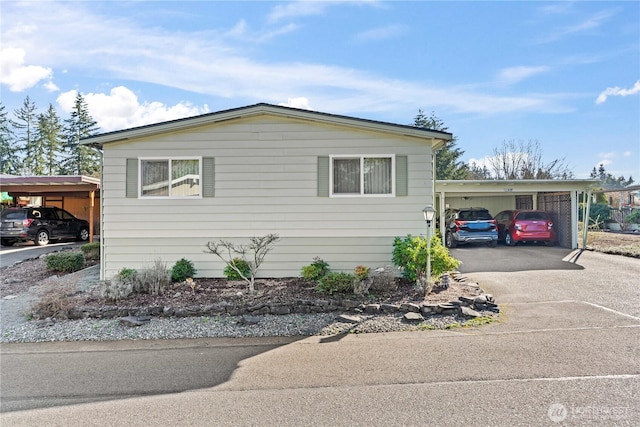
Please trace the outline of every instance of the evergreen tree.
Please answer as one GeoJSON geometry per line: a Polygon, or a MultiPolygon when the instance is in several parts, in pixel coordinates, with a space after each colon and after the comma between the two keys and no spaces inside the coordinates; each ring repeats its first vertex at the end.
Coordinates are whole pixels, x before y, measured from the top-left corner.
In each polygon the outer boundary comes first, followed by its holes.
{"type": "Polygon", "coordinates": [[[19,157],[17,153],[19,152],[11,124],[4,106],[0,104],[0,174],[4,174],[13,175],[18,174],[21,166],[19,157]]]}
{"type": "Polygon", "coordinates": [[[59,167],[59,157],[62,147],[62,125],[55,109],[51,103],[47,112],[38,116],[38,138],[43,151],[43,159],[44,161],[42,174],[54,175],[58,173],[59,167]]]}
{"type": "MultiPolygon", "coordinates": [[[[451,140],[446,142],[436,153],[435,179],[443,180],[468,179],[470,175],[469,167],[463,162],[458,160],[464,153],[464,151],[456,147],[456,142],[457,138],[454,135],[451,140]]],[[[420,108],[415,118],[413,126],[423,128],[439,131],[447,132],[448,130],[443,121],[436,116],[433,111],[428,118],[420,108]]]]}
{"type": "Polygon", "coordinates": [[[82,175],[97,176],[100,172],[100,161],[99,154],[91,148],[79,144],[80,139],[86,137],[96,134],[98,130],[97,122],[90,116],[86,102],[79,92],[75,98],[74,108],[69,118],[64,121],[64,148],[69,156],[62,162],[62,173],[70,175],[82,175]]]}
{"type": "Polygon", "coordinates": [[[30,174],[34,173],[29,167],[35,165],[38,149],[36,145],[35,140],[37,126],[36,105],[30,99],[28,95],[25,99],[21,108],[14,111],[14,115],[15,119],[12,123],[15,130],[18,151],[24,153],[24,165],[20,168],[20,172],[24,174],[30,174]]]}

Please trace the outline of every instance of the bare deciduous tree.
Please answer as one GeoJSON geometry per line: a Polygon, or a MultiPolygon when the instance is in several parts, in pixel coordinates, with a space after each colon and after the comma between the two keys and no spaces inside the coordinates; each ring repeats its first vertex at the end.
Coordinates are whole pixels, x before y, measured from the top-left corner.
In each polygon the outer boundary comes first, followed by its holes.
{"type": "Polygon", "coordinates": [[[511,141],[504,141],[500,147],[494,148],[493,155],[489,160],[489,164],[493,175],[497,179],[567,179],[573,177],[573,173],[567,164],[565,158],[555,159],[549,162],[545,162],[540,144],[537,140],[521,141],[509,140],[511,141]]]}
{"type": "Polygon", "coordinates": [[[265,256],[272,250],[271,245],[280,239],[277,234],[269,234],[261,237],[251,237],[249,245],[237,245],[229,241],[209,242],[206,245],[209,252],[216,255],[238,274],[242,279],[248,283],[250,293],[255,293],[255,275],[263,261],[265,256]],[[250,267],[250,273],[248,278],[243,272],[242,269],[238,268],[233,260],[239,255],[250,267]],[[248,261],[246,257],[248,253],[253,253],[253,261],[248,261]]]}

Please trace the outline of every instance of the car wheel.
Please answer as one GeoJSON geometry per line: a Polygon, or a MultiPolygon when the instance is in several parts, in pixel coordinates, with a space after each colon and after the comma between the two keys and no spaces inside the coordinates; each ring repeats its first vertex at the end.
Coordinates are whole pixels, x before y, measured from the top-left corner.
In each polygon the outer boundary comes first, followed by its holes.
{"type": "Polygon", "coordinates": [[[505,244],[508,246],[515,246],[515,242],[516,243],[513,239],[510,233],[506,233],[505,236],[505,244]]]}
{"type": "Polygon", "coordinates": [[[556,242],[554,241],[545,241],[545,245],[551,247],[556,245],[556,242]]]}
{"type": "Polygon", "coordinates": [[[455,248],[457,245],[452,235],[452,233],[447,233],[445,237],[445,241],[446,247],[451,248],[455,248]]]}
{"type": "Polygon", "coordinates": [[[81,228],[79,233],[78,236],[78,240],[81,241],[87,241],[89,238],[89,230],[86,228],[81,228]]]}
{"type": "Polygon", "coordinates": [[[492,241],[488,243],[488,246],[493,248],[497,246],[497,240],[492,240],[492,241]]]}
{"type": "Polygon", "coordinates": [[[2,245],[5,246],[12,246],[15,242],[11,240],[7,239],[2,239],[1,242],[2,245]]]}
{"type": "Polygon", "coordinates": [[[42,229],[44,230],[39,230],[36,235],[34,242],[37,246],[46,246],[49,242],[49,234],[46,230],[42,229]]]}

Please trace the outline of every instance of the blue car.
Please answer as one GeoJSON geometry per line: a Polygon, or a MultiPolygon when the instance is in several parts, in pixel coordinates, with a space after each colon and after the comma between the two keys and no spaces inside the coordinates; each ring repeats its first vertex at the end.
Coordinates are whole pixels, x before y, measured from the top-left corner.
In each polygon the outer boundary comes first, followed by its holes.
{"type": "Polygon", "coordinates": [[[467,208],[449,209],[445,211],[445,223],[446,227],[445,236],[445,243],[448,248],[454,248],[461,244],[476,243],[486,244],[491,247],[496,247],[498,240],[498,234],[497,223],[487,209],[476,207],[467,208]]]}

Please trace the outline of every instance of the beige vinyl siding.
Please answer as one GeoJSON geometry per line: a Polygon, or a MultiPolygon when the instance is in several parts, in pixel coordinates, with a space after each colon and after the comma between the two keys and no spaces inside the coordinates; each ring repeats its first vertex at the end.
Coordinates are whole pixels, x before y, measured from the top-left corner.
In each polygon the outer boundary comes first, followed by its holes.
{"type": "Polygon", "coordinates": [[[431,192],[431,151],[429,141],[407,137],[274,117],[261,117],[234,121],[175,133],[104,145],[104,174],[103,199],[104,207],[105,277],[111,277],[122,267],[141,268],[159,258],[171,265],[182,256],[193,261],[201,277],[221,276],[223,266],[214,255],[203,253],[206,242],[223,239],[245,244],[249,237],[278,232],[281,239],[266,258],[260,272],[261,277],[299,276],[301,266],[311,263],[315,256],[321,256],[336,270],[351,271],[358,263],[374,267],[390,264],[393,237],[425,232],[421,210],[426,204],[433,203],[431,192]],[[408,195],[403,197],[318,197],[318,156],[341,155],[407,155],[408,195]],[[173,199],[139,199],[126,197],[126,159],[142,157],[173,157],[199,156],[215,158],[215,196],[195,200],[173,199]]]}

